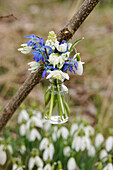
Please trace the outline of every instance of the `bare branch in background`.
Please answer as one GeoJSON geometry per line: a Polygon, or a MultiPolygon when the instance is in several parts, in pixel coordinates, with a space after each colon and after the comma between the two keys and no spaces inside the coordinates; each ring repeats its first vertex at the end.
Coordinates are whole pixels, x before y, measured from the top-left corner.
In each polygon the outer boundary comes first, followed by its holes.
{"type": "MultiPolygon", "coordinates": [[[[1,115],[0,116],[0,131],[1,131],[16,110],[27,96],[36,84],[37,85],[40,81],[42,76],[43,70],[43,68],[40,68],[37,72],[33,73],[31,73],[24,83],[20,88],[15,95],[9,102],[5,107],[1,115]]],[[[83,22],[91,12],[98,3],[101,0],[85,0],[81,6],[71,19],[62,30],[58,33],[57,37],[59,41],[65,40],[69,41],[67,40],[71,39],[74,34],[83,22]]]]}
{"type": "Polygon", "coordinates": [[[17,20],[17,17],[14,16],[14,14],[8,14],[10,15],[0,16],[0,19],[8,18],[12,17],[17,20]]]}

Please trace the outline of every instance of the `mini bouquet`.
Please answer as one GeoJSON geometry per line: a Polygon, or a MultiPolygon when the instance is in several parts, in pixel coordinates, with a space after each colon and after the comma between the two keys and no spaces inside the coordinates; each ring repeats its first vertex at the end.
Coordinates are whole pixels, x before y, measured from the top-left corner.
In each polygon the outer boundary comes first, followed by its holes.
{"type": "Polygon", "coordinates": [[[67,72],[68,71],[75,73],[79,75],[82,75],[83,71],[83,66],[84,62],[81,62],[80,54],[77,51],[75,47],[78,42],[84,38],[77,39],[73,44],[69,43],[68,44],[66,40],[61,41],[60,43],[57,39],[56,33],[55,35],[54,31],[50,31],[48,37],[44,45],[44,43],[43,38],[33,35],[30,36],[26,35],[25,37],[30,39],[27,44],[21,44],[22,48],[17,49],[23,53],[23,54],[27,54],[31,52],[34,56],[33,57],[33,61],[27,64],[31,67],[27,70],[29,70],[33,73],[37,71],[40,67],[43,67],[43,71],[42,78],[47,77],[45,78],[50,80],[51,84],[45,92],[45,117],[50,123],[55,124],[60,124],[65,122],[68,121],[69,113],[70,113],[67,101],[65,99],[64,95],[68,93],[68,88],[62,83],[66,80],[69,80],[69,76],[67,72]],[[76,54],[72,57],[70,57],[71,53],[74,49],[76,54]]]}

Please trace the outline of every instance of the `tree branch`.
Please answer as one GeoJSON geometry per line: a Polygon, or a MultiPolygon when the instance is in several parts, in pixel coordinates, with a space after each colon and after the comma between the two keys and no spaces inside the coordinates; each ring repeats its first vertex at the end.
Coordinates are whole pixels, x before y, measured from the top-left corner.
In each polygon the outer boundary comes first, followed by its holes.
{"type": "MultiPolygon", "coordinates": [[[[33,88],[34,86],[40,82],[43,71],[43,68],[40,68],[37,72],[33,73],[31,73],[24,83],[20,88],[15,95],[9,102],[5,107],[2,114],[0,116],[0,131],[1,131],[8,121],[12,116],[15,111],[20,105],[30,92],[33,88]]],[[[60,32],[58,33],[57,37],[59,41],[65,40],[69,40],[74,34],[79,27],[87,17],[94,8],[98,3],[101,0],[85,0],[84,2],[78,10],[74,15],[72,18],[60,32]]]]}

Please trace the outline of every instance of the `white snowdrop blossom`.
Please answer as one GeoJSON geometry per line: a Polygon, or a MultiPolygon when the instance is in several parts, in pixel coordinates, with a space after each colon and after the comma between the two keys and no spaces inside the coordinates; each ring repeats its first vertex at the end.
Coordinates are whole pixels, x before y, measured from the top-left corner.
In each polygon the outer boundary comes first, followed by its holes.
{"type": "Polygon", "coordinates": [[[40,67],[40,64],[38,62],[32,61],[33,62],[29,62],[28,65],[32,68],[27,69],[31,71],[31,73],[33,73],[37,71],[40,67]]]}
{"type": "Polygon", "coordinates": [[[85,62],[77,61],[78,64],[77,69],[76,71],[75,69],[75,73],[78,75],[82,75],[83,73],[83,64],[85,64],[85,62]]]}
{"type": "Polygon", "coordinates": [[[27,44],[21,44],[22,48],[20,48],[17,50],[22,52],[20,53],[27,54],[32,50],[32,47],[31,46],[27,46],[27,44]]]}
{"type": "Polygon", "coordinates": [[[13,149],[11,145],[7,145],[7,148],[12,155],[13,153],[13,149]]]}
{"type": "Polygon", "coordinates": [[[46,148],[43,153],[43,160],[45,161],[49,160],[52,160],[54,153],[54,147],[52,143],[51,143],[48,145],[50,146],[46,148]]]}
{"type": "Polygon", "coordinates": [[[51,170],[51,165],[50,164],[46,164],[43,170],[51,170]]]}
{"type": "Polygon", "coordinates": [[[21,145],[20,150],[21,154],[24,154],[26,152],[26,148],[25,145],[21,145]]]}
{"type": "Polygon", "coordinates": [[[69,75],[68,74],[63,72],[59,70],[54,70],[56,71],[48,71],[49,75],[45,78],[47,79],[52,78],[59,79],[60,80],[65,79],[69,80],[69,75]]]}
{"type": "Polygon", "coordinates": [[[95,146],[98,147],[104,142],[104,138],[102,134],[100,133],[98,133],[95,138],[95,146]]]}
{"type": "Polygon", "coordinates": [[[112,163],[108,163],[103,169],[104,170],[113,170],[113,164],[112,163]]]}
{"type": "Polygon", "coordinates": [[[27,136],[28,140],[31,141],[35,141],[36,139],[40,140],[41,139],[41,135],[40,134],[36,128],[34,128],[30,131],[29,132],[27,136]]]}
{"type": "Polygon", "coordinates": [[[72,143],[72,148],[76,150],[76,152],[81,151],[79,150],[84,151],[86,148],[88,151],[91,145],[91,141],[89,137],[85,136],[75,136],[72,143]]]}
{"type": "Polygon", "coordinates": [[[7,155],[5,151],[4,150],[4,145],[0,145],[0,165],[2,165],[2,166],[6,163],[7,159],[7,155]]]}
{"type": "Polygon", "coordinates": [[[76,167],[76,162],[74,158],[72,157],[68,160],[67,165],[67,169],[70,170],[75,170],[77,166],[76,167]]]}
{"type": "Polygon", "coordinates": [[[69,132],[67,128],[66,127],[62,127],[58,130],[57,135],[58,139],[61,135],[63,139],[67,139],[69,134],[69,132]]]}
{"type": "Polygon", "coordinates": [[[92,126],[88,125],[89,126],[84,127],[85,135],[88,136],[93,136],[95,132],[94,128],[92,126]]]}
{"type": "Polygon", "coordinates": [[[23,122],[23,121],[27,121],[29,118],[29,116],[26,110],[22,110],[19,115],[18,118],[18,122],[19,124],[23,122]]]}
{"type": "Polygon", "coordinates": [[[73,123],[71,126],[70,132],[72,136],[74,133],[75,132],[76,132],[78,128],[78,124],[77,123],[73,123]]]}
{"type": "Polygon", "coordinates": [[[29,159],[28,166],[29,170],[32,170],[35,165],[38,167],[42,168],[43,167],[43,163],[42,159],[38,156],[34,156],[36,157],[32,157],[29,159]]]}
{"type": "Polygon", "coordinates": [[[33,112],[34,116],[35,116],[39,119],[41,120],[42,119],[42,115],[41,111],[33,110],[33,112]]]}
{"type": "Polygon", "coordinates": [[[100,160],[104,161],[103,162],[107,160],[108,159],[107,156],[108,155],[107,151],[103,149],[102,151],[101,149],[100,156],[100,160]]]}
{"type": "MultiPolygon", "coordinates": [[[[51,50],[55,50],[55,46],[56,42],[55,44],[56,40],[54,43],[52,40],[46,40],[45,45],[48,46],[49,46],[53,49],[51,50]]],[[[48,48],[47,51],[49,50],[48,48]]]]}
{"type": "Polygon", "coordinates": [[[69,146],[68,146],[66,147],[65,147],[63,151],[64,155],[65,156],[69,157],[70,155],[71,150],[69,146]]]}
{"type": "Polygon", "coordinates": [[[20,125],[19,130],[21,136],[25,136],[26,134],[26,126],[27,125],[24,124],[20,125]]]}
{"type": "Polygon", "coordinates": [[[106,141],[105,143],[105,147],[108,152],[110,152],[112,150],[113,146],[113,136],[109,136],[106,141]]]}
{"type": "Polygon", "coordinates": [[[26,128],[29,129],[31,128],[29,127],[37,127],[42,128],[43,126],[43,121],[35,116],[33,116],[27,121],[26,128]]]}
{"type": "Polygon", "coordinates": [[[55,53],[51,53],[53,54],[50,54],[48,61],[51,63],[49,64],[52,64],[54,68],[55,68],[55,67],[59,62],[59,54],[55,53]]]}
{"type": "Polygon", "coordinates": [[[56,43],[58,44],[54,44],[56,45],[56,49],[60,52],[66,52],[67,50],[67,45],[68,47],[67,43],[64,43],[59,45],[59,43],[56,43]]]}
{"type": "Polygon", "coordinates": [[[22,166],[18,166],[15,162],[15,164],[13,164],[12,170],[23,170],[23,167],[22,166]]]}
{"type": "Polygon", "coordinates": [[[92,156],[91,157],[95,156],[96,151],[94,146],[91,145],[89,149],[88,150],[88,156],[92,156]]]}
{"type": "Polygon", "coordinates": [[[39,148],[41,151],[47,148],[49,144],[49,142],[48,138],[43,138],[40,144],[39,148]]]}

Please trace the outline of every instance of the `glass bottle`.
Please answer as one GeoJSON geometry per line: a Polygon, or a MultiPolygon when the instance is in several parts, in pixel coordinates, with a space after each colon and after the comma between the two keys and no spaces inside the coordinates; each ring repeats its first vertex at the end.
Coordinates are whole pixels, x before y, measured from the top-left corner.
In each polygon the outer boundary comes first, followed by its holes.
{"type": "Polygon", "coordinates": [[[66,100],[66,96],[68,93],[68,88],[63,84],[64,80],[54,79],[53,78],[49,79],[49,80],[51,84],[47,89],[45,92],[45,118],[49,123],[54,124],[61,124],[67,122],[69,117],[69,109],[68,104],[66,100]]]}

